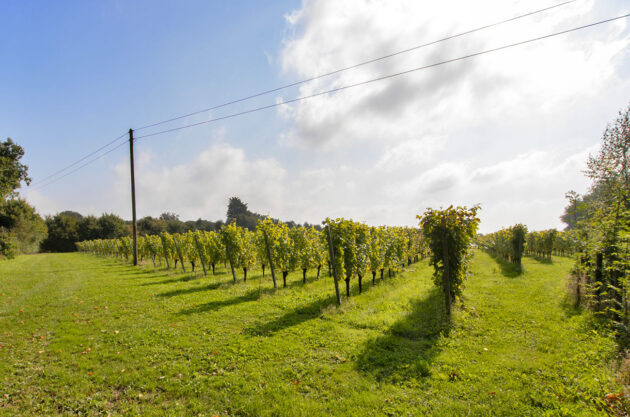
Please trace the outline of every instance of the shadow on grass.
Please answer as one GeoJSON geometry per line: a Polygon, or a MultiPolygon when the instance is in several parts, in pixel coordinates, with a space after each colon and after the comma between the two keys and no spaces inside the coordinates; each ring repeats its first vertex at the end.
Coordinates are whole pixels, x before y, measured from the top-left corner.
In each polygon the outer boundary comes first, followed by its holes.
{"type": "Polygon", "coordinates": [[[255,289],[257,290],[252,290],[242,295],[224,300],[213,301],[198,305],[192,308],[182,310],[177,314],[184,315],[188,315],[218,310],[224,307],[235,305],[259,299],[262,294],[272,293],[274,289],[255,289]]]}
{"type": "Polygon", "coordinates": [[[553,262],[551,258],[537,256],[533,256],[529,255],[528,257],[535,260],[540,263],[545,264],[552,264],[553,262]]]}
{"type": "Polygon", "coordinates": [[[433,288],[429,294],[412,302],[412,309],[407,316],[390,327],[384,335],[367,342],[364,350],[357,359],[357,369],[361,372],[371,375],[379,381],[400,382],[412,379],[418,379],[429,375],[430,364],[439,352],[437,343],[441,335],[448,336],[450,329],[450,323],[444,311],[442,294],[438,288],[433,288]]]}
{"type": "Polygon", "coordinates": [[[321,316],[323,310],[335,302],[335,296],[331,294],[331,296],[321,299],[315,301],[291,311],[272,321],[265,323],[256,325],[245,330],[246,334],[257,336],[269,336],[279,331],[302,323],[321,316]]]}
{"type": "Polygon", "coordinates": [[[172,278],[170,279],[155,282],[151,282],[140,284],[140,286],[147,286],[158,285],[174,283],[181,282],[185,282],[190,281],[196,278],[198,278],[194,275],[184,275],[186,276],[172,278]]]}
{"type": "Polygon", "coordinates": [[[215,282],[210,284],[202,286],[193,287],[189,288],[174,290],[158,294],[156,295],[159,297],[171,297],[180,295],[184,295],[198,292],[214,290],[222,286],[224,284],[221,282],[215,282]]]}
{"type": "Polygon", "coordinates": [[[509,278],[514,278],[519,276],[523,274],[523,270],[522,266],[519,266],[509,262],[500,256],[487,252],[491,256],[499,266],[501,270],[502,275],[509,278]]]}

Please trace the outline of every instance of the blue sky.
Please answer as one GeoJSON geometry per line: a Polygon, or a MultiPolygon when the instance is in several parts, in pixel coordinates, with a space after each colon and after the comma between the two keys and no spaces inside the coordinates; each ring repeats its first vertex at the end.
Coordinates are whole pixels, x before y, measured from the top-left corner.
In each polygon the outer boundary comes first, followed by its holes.
{"type": "MultiPolygon", "coordinates": [[[[565,190],[587,191],[588,183],[581,172],[588,153],[596,151],[604,126],[630,102],[630,34],[626,20],[601,27],[476,59],[259,113],[137,141],[138,216],[174,211],[186,218],[223,218],[228,197],[238,194],[252,209],[281,218],[319,223],[325,216],[345,216],[375,224],[413,224],[415,216],[429,206],[482,203],[482,230],[487,231],[522,221],[534,228],[559,227],[565,190]]],[[[0,74],[0,138],[11,137],[24,147],[35,186],[22,192],[44,215],[67,209],[94,214],[111,211],[129,219],[128,158],[125,147],[54,184],[38,189],[36,182],[122,134],[127,130],[210,106],[553,4],[549,1],[484,0],[474,5],[464,1],[324,1],[79,1],[6,1],[0,3],[0,53],[5,59],[0,74]]],[[[630,9],[624,2],[579,0],[554,11],[315,82],[167,125],[172,127],[291,98],[627,13],[630,9]]]]}

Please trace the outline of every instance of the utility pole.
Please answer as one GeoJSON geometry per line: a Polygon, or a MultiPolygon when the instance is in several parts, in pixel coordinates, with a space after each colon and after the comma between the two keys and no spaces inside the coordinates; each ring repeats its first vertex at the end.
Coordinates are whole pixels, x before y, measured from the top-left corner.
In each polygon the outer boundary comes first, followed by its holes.
{"type": "Polygon", "coordinates": [[[132,213],[133,244],[133,265],[137,266],[138,262],[137,239],[136,207],[135,192],[135,184],[134,161],[133,145],[134,141],[133,134],[133,130],[129,129],[130,162],[131,184],[132,213]]]}

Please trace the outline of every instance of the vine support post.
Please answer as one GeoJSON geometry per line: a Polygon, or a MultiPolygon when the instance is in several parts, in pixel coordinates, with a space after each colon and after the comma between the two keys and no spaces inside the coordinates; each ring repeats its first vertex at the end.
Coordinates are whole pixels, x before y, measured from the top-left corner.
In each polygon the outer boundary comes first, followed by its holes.
{"type": "Polygon", "coordinates": [[[227,241],[227,239],[225,239],[225,242],[226,250],[230,266],[232,275],[233,277],[233,282],[236,283],[237,281],[233,265],[230,249],[230,247],[227,241]]]}
{"type": "Polygon", "coordinates": [[[442,245],[443,253],[443,288],[445,299],[445,304],[447,316],[450,317],[451,311],[451,283],[448,247],[448,234],[446,230],[443,233],[442,245]]]}
{"type": "Polygon", "coordinates": [[[164,236],[162,235],[160,235],[161,238],[164,255],[165,260],[167,265],[167,269],[170,269],[170,264],[168,258],[168,253],[164,236]]]}
{"type": "Polygon", "coordinates": [[[198,238],[196,234],[194,234],[194,239],[198,253],[200,258],[200,262],[202,265],[203,270],[204,272],[204,276],[207,276],[207,272],[205,264],[203,259],[203,255],[201,249],[201,247],[199,243],[198,238]]]}
{"type": "Polygon", "coordinates": [[[329,248],[330,262],[332,266],[332,270],[334,281],[336,296],[337,305],[341,305],[340,290],[339,291],[338,275],[336,270],[334,254],[332,236],[330,222],[327,226],[327,231],[329,243],[329,248]]]}
{"type": "Polygon", "coordinates": [[[181,250],[177,242],[177,240],[175,236],[173,236],[173,239],[176,250],[182,267],[183,272],[187,272],[186,271],[181,250]]]}
{"type": "Polygon", "coordinates": [[[263,234],[265,242],[267,255],[272,277],[274,289],[276,289],[277,288],[277,284],[275,272],[272,258],[267,235],[263,228],[263,234]]]}

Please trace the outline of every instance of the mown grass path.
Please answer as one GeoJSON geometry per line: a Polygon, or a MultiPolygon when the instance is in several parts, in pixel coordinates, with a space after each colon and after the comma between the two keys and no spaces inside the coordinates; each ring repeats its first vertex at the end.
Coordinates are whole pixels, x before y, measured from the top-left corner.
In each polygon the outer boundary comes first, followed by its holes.
{"type": "Polygon", "coordinates": [[[609,363],[615,355],[614,341],[597,330],[589,313],[576,311],[565,301],[565,278],[572,261],[556,257],[551,265],[525,258],[525,274],[517,275],[485,254],[477,252],[465,293],[465,304],[454,314],[452,324],[444,323],[439,293],[431,282],[431,270],[425,262],[414,264],[406,272],[371,285],[369,276],[363,292],[335,309],[331,279],[324,272],[318,281],[311,274],[304,285],[300,273],[290,274],[288,287],[272,291],[269,277],[261,279],[259,271],[236,285],[222,269],[216,277],[176,273],[146,266],[136,269],[114,260],[74,253],[27,256],[0,263],[0,415],[100,415],[313,416],[517,416],[538,415],[595,416],[604,414],[602,396],[617,389],[609,363]]]}

